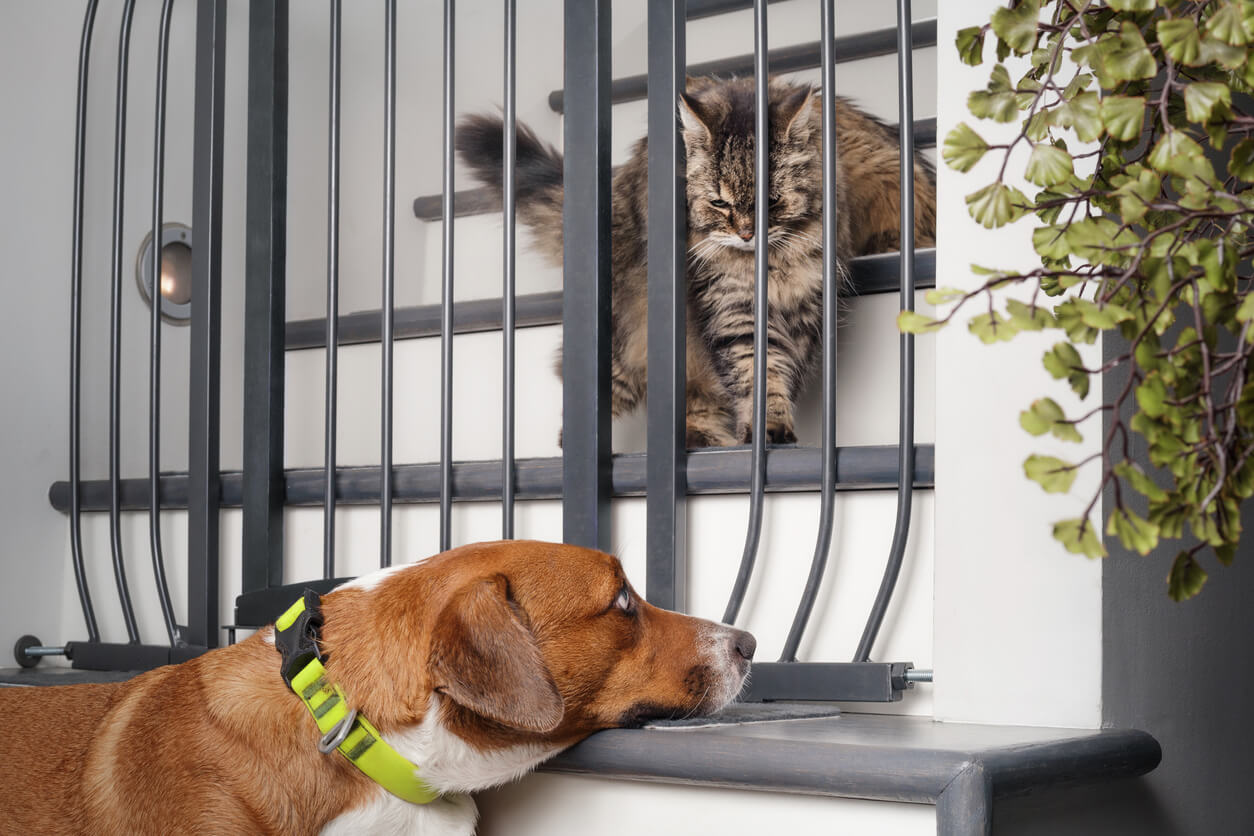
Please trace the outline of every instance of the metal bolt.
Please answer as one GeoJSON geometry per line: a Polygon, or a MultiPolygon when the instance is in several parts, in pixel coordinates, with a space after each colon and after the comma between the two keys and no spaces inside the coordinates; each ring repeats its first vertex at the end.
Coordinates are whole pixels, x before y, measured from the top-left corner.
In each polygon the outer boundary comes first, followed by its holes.
{"type": "Polygon", "coordinates": [[[904,674],[904,679],[908,682],[913,683],[924,682],[929,683],[933,682],[933,669],[909,669],[904,674]]]}

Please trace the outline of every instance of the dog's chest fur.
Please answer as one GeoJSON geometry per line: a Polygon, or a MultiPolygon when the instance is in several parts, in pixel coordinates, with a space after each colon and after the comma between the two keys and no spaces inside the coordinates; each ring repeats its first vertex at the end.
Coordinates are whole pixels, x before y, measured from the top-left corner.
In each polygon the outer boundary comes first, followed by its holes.
{"type": "Polygon", "coordinates": [[[398,798],[379,786],[368,803],[342,813],[323,827],[322,836],[347,836],[351,834],[423,834],[427,836],[467,836],[474,833],[478,810],[468,792],[516,780],[559,749],[537,746],[520,746],[484,751],[472,746],[445,728],[441,718],[440,698],[433,694],[422,722],[406,732],[386,735],[388,742],[401,754],[419,766],[419,774],[427,783],[445,795],[427,805],[416,805],[398,798]]]}

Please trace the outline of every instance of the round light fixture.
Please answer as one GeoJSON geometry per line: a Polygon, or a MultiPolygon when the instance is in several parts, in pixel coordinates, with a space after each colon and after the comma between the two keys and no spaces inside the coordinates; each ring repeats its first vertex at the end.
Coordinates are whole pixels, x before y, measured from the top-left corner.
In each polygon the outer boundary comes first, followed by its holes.
{"type": "MultiPolygon", "coordinates": [[[[167,223],[162,226],[160,239],[161,243],[160,310],[163,319],[173,324],[188,324],[191,314],[192,268],[191,229],[182,223],[167,223]]],[[[152,255],[153,237],[150,232],[145,238],[140,248],[136,265],[136,277],[141,297],[151,307],[153,296],[152,255]]]]}

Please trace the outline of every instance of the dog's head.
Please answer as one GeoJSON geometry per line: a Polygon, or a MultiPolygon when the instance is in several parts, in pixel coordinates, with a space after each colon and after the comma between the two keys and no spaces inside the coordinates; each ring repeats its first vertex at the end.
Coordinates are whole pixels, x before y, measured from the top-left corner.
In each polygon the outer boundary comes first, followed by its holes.
{"type": "Polygon", "coordinates": [[[380,724],[405,724],[425,711],[434,692],[449,706],[445,720],[457,733],[486,745],[508,745],[524,740],[565,745],[599,729],[637,725],[650,718],[712,713],[733,700],[743,687],[756,642],[747,632],[654,607],[636,595],[616,558],[594,550],[549,543],[511,541],[467,546],[351,584],[324,598],[324,648],[329,654],[328,670],[351,692],[361,693],[365,711],[380,724]]]}

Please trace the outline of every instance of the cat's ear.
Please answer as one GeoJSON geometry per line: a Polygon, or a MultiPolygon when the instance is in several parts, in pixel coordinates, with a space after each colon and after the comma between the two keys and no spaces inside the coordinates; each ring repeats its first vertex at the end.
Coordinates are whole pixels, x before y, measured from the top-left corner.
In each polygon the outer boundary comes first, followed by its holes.
{"type": "Polygon", "coordinates": [[[783,135],[790,135],[801,131],[809,127],[818,114],[814,105],[815,89],[809,85],[803,85],[790,90],[777,104],[774,116],[783,126],[783,135]]]}
{"type": "Polygon", "coordinates": [[[711,124],[713,123],[712,113],[699,99],[687,93],[681,93],[679,97],[678,106],[679,113],[684,132],[689,138],[699,137],[704,138],[712,136],[711,124]]]}

